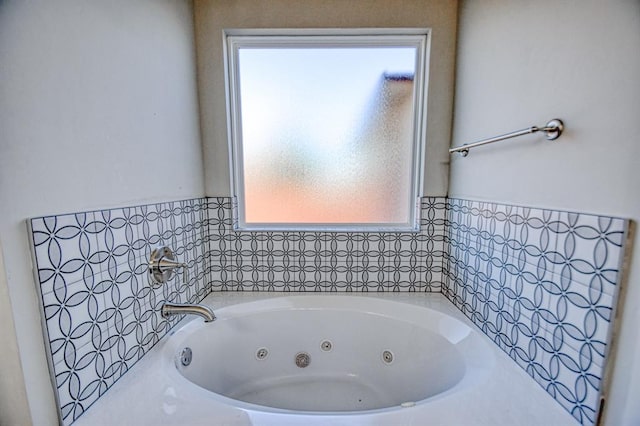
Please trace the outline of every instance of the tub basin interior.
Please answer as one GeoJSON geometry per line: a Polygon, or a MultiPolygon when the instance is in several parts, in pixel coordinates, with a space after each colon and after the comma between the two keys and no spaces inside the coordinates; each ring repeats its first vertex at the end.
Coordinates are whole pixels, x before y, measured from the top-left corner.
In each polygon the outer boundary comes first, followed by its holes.
{"type": "Polygon", "coordinates": [[[353,412],[407,406],[450,390],[464,378],[467,367],[458,347],[470,332],[466,325],[444,314],[426,309],[393,302],[384,302],[404,306],[413,315],[391,315],[383,310],[332,308],[330,303],[318,308],[319,299],[306,307],[298,300],[295,307],[266,309],[256,312],[219,311],[219,320],[210,324],[197,324],[181,333],[174,355],[176,368],[188,381],[221,397],[253,406],[300,412],[353,412]],[[187,347],[192,351],[189,364],[184,366],[179,354],[187,347]]]}

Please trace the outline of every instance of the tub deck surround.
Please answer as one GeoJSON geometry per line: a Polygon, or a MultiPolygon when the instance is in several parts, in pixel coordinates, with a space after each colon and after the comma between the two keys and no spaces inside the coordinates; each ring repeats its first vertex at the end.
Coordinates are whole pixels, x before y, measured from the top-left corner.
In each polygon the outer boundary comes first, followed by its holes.
{"type": "Polygon", "coordinates": [[[51,367],[63,424],[68,426],[116,382],[127,379],[129,369],[155,346],[180,319],[164,320],[159,313],[162,302],[197,303],[209,294],[223,293],[231,301],[250,291],[253,298],[279,291],[310,292],[404,293],[421,301],[420,293],[441,292],[582,424],[591,424],[595,419],[620,278],[620,265],[628,222],[624,219],[438,197],[422,198],[419,233],[311,232],[234,232],[232,220],[232,198],[205,198],[29,219],[36,270],[36,282],[42,296],[43,318],[51,367]],[[150,251],[160,245],[172,247],[180,261],[189,263],[189,284],[182,283],[179,277],[157,290],[149,287],[145,269],[150,251]]]}
{"type": "MultiPolygon", "coordinates": [[[[531,386],[531,379],[482,334],[474,331],[489,353],[477,367],[475,380],[460,383],[450,391],[434,396],[409,408],[394,408],[342,415],[324,414],[284,414],[275,410],[260,411],[232,406],[216,395],[187,381],[176,369],[174,356],[181,348],[181,333],[188,332],[190,328],[199,328],[201,320],[187,318],[171,336],[161,342],[84,415],[75,423],[79,425],[106,425],[117,424],[128,425],[151,424],[173,425],[196,424],[257,425],[320,425],[333,424],[366,425],[387,425],[392,424],[423,425],[427,423],[435,425],[467,424],[480,425],[576,425],[576,421],[539,387],[531,386]]],[[[281,304],[287,302],[281,297],[293,298],[306,296],[267,292],[214,292],[203,301],[219,313],[220,321],[226,320],[225,306],[234,305],[235,315],[250,315],[253,308],[244,303],[259,300],[281,304]]],[[[441,294],[384,293],[363,295],[378,302],[391,301],[414,305],[409,308],[425,307],[452,317],[464,324],[469,330],[477,330],[473,324],[441,294]]],[[[346,300],[351,296],[345,293],[332,295],[346,300]]],[[[216,322],[204,326],[216,327],[216,322]]]]}

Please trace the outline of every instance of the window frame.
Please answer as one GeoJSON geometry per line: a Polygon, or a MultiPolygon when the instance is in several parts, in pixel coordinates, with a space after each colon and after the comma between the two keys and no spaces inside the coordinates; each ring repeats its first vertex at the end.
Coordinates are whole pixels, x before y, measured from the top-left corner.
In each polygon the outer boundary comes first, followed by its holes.
{"type": "Polygon", "coordinates": [[[420,200],[423,190],[427,126],[428,75],[429,71],[431,30],[427,28],[407,28],[361,29],[223,29],[223,43],[226,98],[227,126],[231,188],[231,195],[234,201],[233,218],[233,228],[237,231],[352,232],[418,232],[420,227],[420,200]],[[397,223],[246,223],[244,211],[244,176],[241,111],[238,50],[244,47],[268,48],[273,47],[352,47],[372,45],[382,47],[399,46],[416,48],[416,70],[414,78],[413,132],[410,197],[414,204],[409,206],[409,217],[407,222],[397,223]]]}

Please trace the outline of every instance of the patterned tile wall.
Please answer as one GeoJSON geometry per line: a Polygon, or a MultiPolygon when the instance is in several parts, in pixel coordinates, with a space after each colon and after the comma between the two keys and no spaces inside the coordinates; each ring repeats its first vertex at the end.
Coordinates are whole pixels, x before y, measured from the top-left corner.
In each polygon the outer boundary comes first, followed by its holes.
{"type": "Polygon", "coordinates": [[[179,318],[163,319],[159,312],[163,301],[184,302],[200,302],[211,290],[297,291],[441,291],[445,212],[445,198],[425,198],[422,202],[421,230],[415,233],[317,233],[289,232],[239,233],[232,230],[232,198],[205,198],[37,218],[29,221],[46,326],[61,415],[65,426],[73,422],[178,322],[179,318]],[[167,285],[155,289],[148,284],[147,265],[150,251],[163,244],[171,247],[179,260],[189,263],[188,283],[183,283],[178,275],[167,285]]]}
{"type": "Polygon", "coordinates": [[[582,424],[593,424],[596,419],[602,377],[618,288],[623,250],[628,224],[624,219],[455,199],[447,199],[447,214],[444,294],[582,424]]]}
{"type": "Polygon", "coordinates": [[[177,323],[178,317],[167,321],[161,317],[159,310],[163,301],[198,302],[210,292],[209,265],[207,257],[207,209],[206,198],[30,219],[31,234],[53,369],[63,424],[68,425],[76,419],[177,323]],[[149,254],[156,246],[167,245],[173,248],[178,259],[189,264],[188,284],[177,278],[155,290],[149,285],[146,271],[149,254]]]}
{"type": "Polygon", "coordinates": [[[324,291],[369,292],[403,291],[442,292],[584,425],[594,423],[620,274],[622,248],[628,223],[623,219],[437,197],[423,197],[419,233],[307,232],[234,232],[232,198],[208,198],[38,218],[30,220],[38,277],[63,423],[68,425],[79,416],[177,323],[178,317],[166,322],[158,312],[163,301],[198,302],[211,291],[324,291]],[[189,264],[188,284],[177,278],[157,290],[149,285],[146,272],[149,252],[160,244],[172,247],[179,259],[189,264]]]}
{"type": "Polygon", "coordinates": [[[237,232],[233,230],[232,215],[232,198],[209,198],[210,234],[210,256],[212,260],[212,288],[219,291],[318,291],[375,292],[399,291],[440,292],[443,278],[442,268],[446,198],[424,197],[421,204],[420,232],[375,233],[353,232],[237,232]]]}

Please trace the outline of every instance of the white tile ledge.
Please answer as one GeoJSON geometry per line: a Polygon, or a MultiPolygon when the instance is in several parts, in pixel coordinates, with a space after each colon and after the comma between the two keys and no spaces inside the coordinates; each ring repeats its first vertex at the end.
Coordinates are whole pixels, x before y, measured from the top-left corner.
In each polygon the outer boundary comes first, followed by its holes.
{"type": "MultiPolygon", "coordinates": [[[[204,404],[189,399],[173,386],[169,375],[163,371],[162,352],[167,339],[158,344],[104,395],[89,408],[74,424],[80,426],[109,425],[203,425],[222,424],[231,426],[260,425],[321,425],[325,424],[376,425],[402,424],[407,425],[423,425],[427,420],[430,425],[474,425],[481,426],[508,425],[537,426],[542,424],[550,426],[578,425],[577,421],[538,385],[503,352],[487,338],[496,359],[496,369],[485,385],[466,389],[454,397],[439,398],[432,402],[409,409],[373,415],[369,414],[334,417],[306,415],[284,415],[248,412],[216,402],[204,404]]],[[[476,329],[474,325],[441,294],[433,293],[330,293],[334,295],[375,297],[427,307],[445,312],[476,329]]],[[[213,292],[202,302],[216,309],[231,305],[282,296],[311,295],[310,293],[243,292],[213,292]]],[[[186,318],[176,329],[187,322],[200,319],[186,318]]]]}

